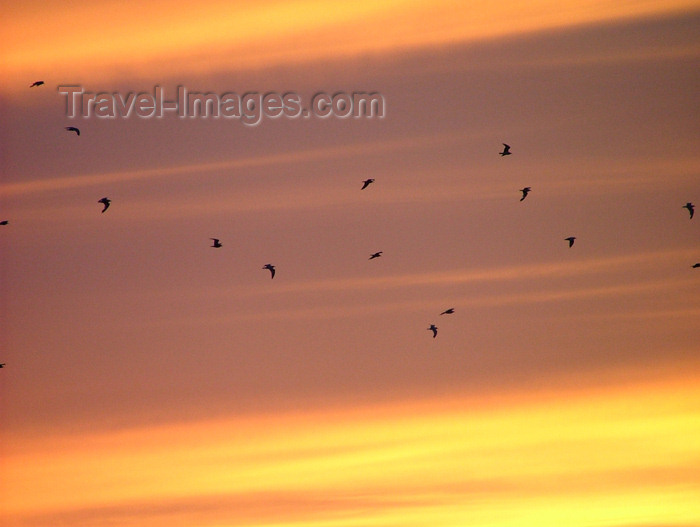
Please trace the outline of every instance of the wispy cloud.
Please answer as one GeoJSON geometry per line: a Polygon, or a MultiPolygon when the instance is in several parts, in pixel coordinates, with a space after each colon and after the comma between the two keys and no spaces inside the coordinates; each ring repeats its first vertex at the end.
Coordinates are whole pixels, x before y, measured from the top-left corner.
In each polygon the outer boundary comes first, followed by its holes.
{"type": "MultiPolygon", "coordinates": [[[[574,266],[569,262],[556,262],[435,272],[293,281],[276,283],[273,288],[261,288],[257,285],[239,285],[194,288],[183,286],[173,290],[152,290],[150,296],[166,303],[185,298],[197,304],[215,302],[215,312],[192,313],[160,322],[152,319],[135,323],[153,325],[220,325],[231,320],[254,322],[265,320],[328,320],[390,313],[424,311],[428,298],[437,306],[446,299],[462,308],[477,309],[564,303],[600,299],[617,299],[684,290],[695,275],[627,280],[624,276],[632,264],[640,270],[657,268],[664,261],[687,259],[695,254],[692,250],[681,249],[578,260],[574,266]],[[243,310],[239,305],[224,307],[217,301],[233,297],[240,300],[265,298],[294,299],[294,306],[283,302],[273,309],[268,301],[263,302],[264,310],[258,311],[255,303],[243,310]],[[366,294],[391,291],[400,295],[375,296],[371,303],[366,303],[366,294]],[[605,282],[581,284],[585,277],[605,276],[605,282]],[[577,280],[576,285],[566,281],[574,276],[577,280]],[[619,281],[609,279],[621,273],[619,281]],[[520,285],[509,290],[514,281],[520,285]]],[[[692,316],[698,311],[694,306],[687,309],[661,311],[657,309],[619,313],[613,308],[599,315],[637,319],[666,318],[672,316],[692,316]]],[[[127,298],[139,293],[116,293],[127,298]]],[[[595,312],[576,315],[582,317],[596,316],[595,312]]]]}
{"type": "Polygon", "coordinates": [[[340,159],[373,153],[385,153],[418,147],[426,148],[442,143],[453,143],[465,138],[465,134],[442,133],[428,135],[359,143],[352,145],[332,146],[246,157],[223,161],[189,164],[102,173],[93,173],[77,176],[65,176],[0,185],[0,196],[22,195],[68,189],[79,188],[148,179],[164,178],[172,176],[197,174],[204,176],[209,173],[225,170],[304,163],[326,159],[340,159]]]}

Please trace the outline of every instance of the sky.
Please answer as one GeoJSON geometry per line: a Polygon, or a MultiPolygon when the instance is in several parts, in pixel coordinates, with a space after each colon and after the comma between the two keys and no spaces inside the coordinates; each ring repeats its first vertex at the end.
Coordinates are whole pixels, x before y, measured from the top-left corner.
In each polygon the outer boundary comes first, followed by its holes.
{"type": "Polygon", "coordinates": [[[691,218],[685,203],[700,204],[699,104],[700,4],[690,1],[535,0],[528,2],[394,1],[61,2],[33,1],[0,4],[0,221],[0,351],[0,523],[9,527],[465,527],[692,527],[700,523],[700,268],[700,217],[691,218]],[[193,93],[296,93],[307,110],[315,94],[377,93],[384,101],[382,117],[264,117],[255,126],[236,118],[68,116],[60,86],[77,86],[90,93],[151,94],[157,86],[172,100],[180,86],[193,93]],[[499,156],[505,142],[513,155],[499,156]],[[101,197],[112,200],[103,214],[101,197]]]}

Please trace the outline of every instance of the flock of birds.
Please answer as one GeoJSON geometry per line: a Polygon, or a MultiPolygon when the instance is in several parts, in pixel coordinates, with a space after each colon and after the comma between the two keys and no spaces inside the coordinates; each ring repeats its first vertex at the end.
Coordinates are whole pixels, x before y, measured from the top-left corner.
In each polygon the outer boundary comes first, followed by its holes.
{"type": "MultiPolygon", "coordinates": [[[[108,197],[104,197],[97,201],[104,206],[100,213],[105,213],[110,206],[111,201],[108,197]]],[[[503,150],[498,154],[503,157],[512,155],[510,144],[503,143],[503,150]]],[[[261,268],[270,272],[271,279],[275,278],[276,269],[274,265],[268,263],[261,268]]],[[[520,201],[524,201],[532,190],[530,185],[518,190],[522,194],[520,201]]],[[[690,201],[681,207],[687,209],[691,220],[694,215],[694,210],[695,206],[690,201]]],[[[361,190],[365,190],[376,181],[373,177],[362,181],[361,190]]],[[[211,248],[221,248],[223,245],[219,238],[209,238],[212,242],[211,248]]],[[[436,338],[438,333],[438,327],[433,323],[426,329],[432,332],[433,338],[436,338]]],[[[65,130],[80,136],[80,130],[74,126],[66,126],[65,130]]],[[[563,239],[568,242],[568,248],[573,247],[576,237],[570,236],[563,239]]],[[[378,251],[373,253],[369,256],[369,260],[373,260],[382,256],[383,251],[378,251]]],[[[439,315],[449,315],[454,314],[456,308],[448,308],[439,315]]],[[[36,81],[30,85],[30,88],[37,87],[44,85],[44,81],[36,81]]],[[[9,224],[9,220],[1,220],[0,225],[4,226],[9,224]]],[[[691,268],[700,268],[700,262],[694,264],[691,268]]],[[[6,363],[1,363],[0,368],[4,367],[6,363]]]]}

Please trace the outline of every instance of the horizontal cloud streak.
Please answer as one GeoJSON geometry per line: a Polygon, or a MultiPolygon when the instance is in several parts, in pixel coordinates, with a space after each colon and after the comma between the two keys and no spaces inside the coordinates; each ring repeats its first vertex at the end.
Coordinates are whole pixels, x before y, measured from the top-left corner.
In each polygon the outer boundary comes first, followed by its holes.
{"type": "MultiPolygon", "coordinates": [[[[692,257],[694,250],[682,249],[578,260],[574,266],[571,262],[555,262],[471,270],[460,270],[444,272],[398,275],[388,275],[371,277],[337,278],[322,280],[316,280],[279,285],[273,290],[267,290],[268,294],[295,293],[308,293],[364,289],[388,289],[419,286],[432,286],[495,282],[518,280],[528,280],[534,278],[558,278],[600,273],[625,268],[633,264],[638,267],[646,265],[651,266],[672,258],[692,257]]],[[[260,290],[256,289],[256,294],[260,294],[260,290]]]]}
{"type": "Polygon", "coordinates": [[[77,176],[67,176],[0,185],[0,196],[20,195],[96,186],[147,179],[154,179],[182,175],[200,175],[204,173],[225,170],[304,163],[326,159],[339,159],[374,153],[386,153],[419,147],[426,148],[445,142],[455,143],[466,138],[468,134],[457,134],[448,133],[442,134],[395,139],[348,145],[324,147],[284,153],[232,159],[227,161],[202,163],[104,173],[96,173],[77,176]]]}
{"type": "MultiPolygon", "coordinates": [[[[574,265],[570,262],[554,262],[493,268],[365,277],[335,278],[274,284],[270,289],[257,286],[182,287],[172,291],[151,291],[150,295],[163,303],[186,300],[195,303],[231,298],[243,301],[261,297],[292,298],[306,307],[272,307],[268,301],[263,302],[264,312],[257,312],[257,308],[223,308],[217,303],[217,313],[190,314],[183,318],[170,319],[167,325],[220,325],[230,321],[295,320],[327,320],[351,317],[365,317],[371,314],[387,314],[401,310],[416,311],[425,309],[426,298],[437,305],[448,297],[450,302],[464,308],[481,309],[611,298],[624,298],[685,289],[700,278],[694,275],[654,277],[630,281],[610,283],[610,273],[626,273],[633,264],[637,270],[654,269],[664,261],[689,259],[695,251],[682,249],[578,260],[574,265]],[[411,292],[411,299],[377,298],[370,303],[361,294],[383,291],[411,292]],[[605,283],[580,285],[581,278],[606,275],[605,283]],[[522,286],[513,291],[503,291],[516,281],[522,286]],[[338,305],[337,295],[344,295],[342,305],[338,305]],[[577,284],[564,282],[577,277],[577,284]]],[[[697,307],[684,309],[619,313],[614,310],[603,316],[625,317],[630,319],[688,317],[697,313],[697,307]]],[[[155,320],[137,322],[159,325],[155,320]]],[[[590,317],[596,314],[589,313],[581,316],[590,317]]],[[[124,294],[127,299],[131,293],[124,294]]]]}

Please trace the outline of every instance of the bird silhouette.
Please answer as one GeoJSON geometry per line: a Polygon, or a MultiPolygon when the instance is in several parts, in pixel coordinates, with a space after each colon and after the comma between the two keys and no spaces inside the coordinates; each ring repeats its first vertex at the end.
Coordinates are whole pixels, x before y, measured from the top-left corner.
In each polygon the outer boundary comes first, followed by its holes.
{"type": "Polygon", "coordinates": [[[371,179],[364,180],[363,183],[361,190],[363,190],[369,186],[369,185],[375,181],[374,179],[370,178],[371,179]]]}
{"type": "Polygon", "coordinates": [[[576,238],[577,237],[572,236],[570,237],[565,238],[569,243],[569,247],[572,247],[576,238]]]}
{"type": "Polygon", "coordinates": [[[222,244],[221,244],[219,239],[217,238],[211,238],[209,239],[213,241],[213,243],[211,246],[211,247],[218,248],[222,247],[222,244]]]}
{"type": "Polygon", "coordinates": [[[101,212],[103,213],[109,208],[111,201],[109,198],[105,197],[101,198],[103,199],[98,200],[98,203],[102,203],[104,206],[102,211],[101,212]]]}
{"type": "Polygon", "coordinates": [[[261,269],[267,269],[270,271],[271,275],[271,279],[273,279],[275,275],[275,266],[271,264],[267,264],[261,269]]]}
{"type": "Polygon", "coordinates": [[[4,368],[6,364],[7,363],[0,363],[0,368],[4,368]]]}
{"type": "Polygon", "coordinates": [[[450,308],[439,314],[441,315],[448,314],[452,314],[456,311],[455,310],[454,308],[450,308]]]}
{"type": "Polygon", "coordinates": [[[694,207],[693,203],[689,202],[682,207],[688,209],[690,217],[690,219],[692,219],[694,215],[694,207]]]}
{"type": "Polygon", "coordinates": [[[431,324],[429,328],[426,329],[429,330],[433,332],[433,337],[434,339],[437,335],[437,331],[438,329],[436,325],[432,324],[431,324]]]}
{"type": "Polygon", "coordinates": [[[522,196],[520,200],[521,201],[522,201],[526,198],[528,194],[531,190],[531,187],[524,187],[524,188],[519,190],[522,192],[522,196]]]}
{"type": "Polygon", "coordinates": [[[383,251],[379,251],[372,254],[371,255],[369,258],[369,260],[380,257],[382,255],[383,251]]]}
{"type": "Polygon", "coordinates": [[[77,127],[69,126],[70,127],[65,127],[65,130],[75,132],[79,137],[80,135],[80,131],[77,127]]]}
{"type": "Polygon", "coordinates": [[[499,155],[504,156],[511,155],[510,148],[510,146],[504,143],[503,144],[504,148],[502,152],[499,152],[499,155]]]}
{"type": "Polygon", "coordinates": [[[693,265],[692,268],[700,268],[700,263],[697,263],[693,265]]]}
{"type": "Polygon", "coordinates": [[[32,87],[36,87],[44,85],[44,81],[36,81],[30,85],[30,89],[32,87]]]}
{"type": "Polygon", "coordinates": [[[9,220],[2,220],[1,222],[0,220],[0,225],[7,225],[9,224],[9,220]]]}

